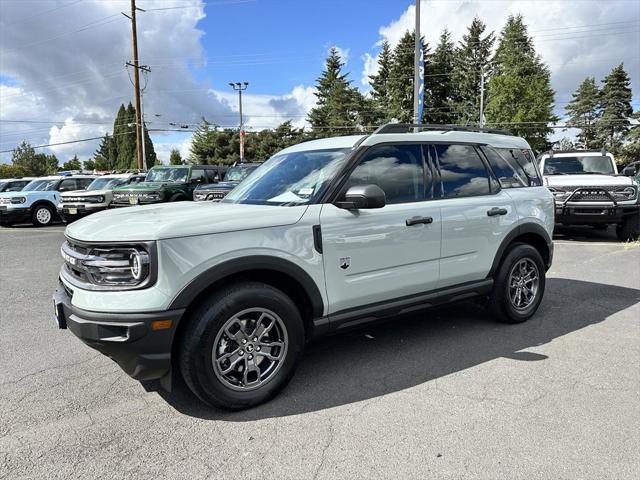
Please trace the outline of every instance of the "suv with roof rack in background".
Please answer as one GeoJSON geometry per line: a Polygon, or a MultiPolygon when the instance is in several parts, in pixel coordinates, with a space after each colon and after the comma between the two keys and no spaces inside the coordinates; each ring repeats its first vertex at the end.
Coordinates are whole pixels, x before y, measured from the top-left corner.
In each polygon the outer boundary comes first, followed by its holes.
{"type": "Polygon", "coordinates": [[[80,190],[62,193],[58,209],[58,214],[66,224],[85,216],[108,208],[112,201],[113,197],[113,189],[118,186],[135,184],[144,181],[146,175],[140,174],[125,173],[127,174],[110,174],[98,177],[84,190],[80,190]]]}
{"type": "Polygon", "coordinates": [[[624,168],[623,175],[619,175],[616,163],[612,154],[605,151],[548,151],[539,156],[540,169],[543,174],[545,184],[554,195],[556,207],[556,223],[564,225],[589,225],[597,228],[606,229],[608,225],[615,224],[617,237],[620,241],[636,240],[640,234],[640,197],[638,193],[638,184],[633,177],[636,173],[634,167],[624,168]]]}
{"type": "Polygon", "coordinates": [[[524,322],[535,314],[543,297],[546,273],[553,259],[554,198],[543,183],[529,146],[522,138],[491,132],[396,124],[380,127],[374,134],[313,140],[287,148],[270,158],[220,202],[189,202],[105,211],[69,225],[61,252],[64,260],[53,302],[59,327],[68,328],[85,343],[115,360],[130,376],[139,380],[160,379],[160,386],[170,390],[173,376],[181,375],[191,390],[206,403],[237,410],[270,400],[291,379],[307,340],[453,301],[487,297],[487,305],[499,320],[510,323],[524,322]]]}
{"type": "Polygon", "coordinates": [[[84,189],[95,179],[95,175],[55,176],[37,178],[27,184],[20,192],[0,193],[0,225],[9,226],[15,223],[23,223],[30,222],[37,227],[47,226],[53,223],[56,218],[57,208],[62,192],[84,189]]]}

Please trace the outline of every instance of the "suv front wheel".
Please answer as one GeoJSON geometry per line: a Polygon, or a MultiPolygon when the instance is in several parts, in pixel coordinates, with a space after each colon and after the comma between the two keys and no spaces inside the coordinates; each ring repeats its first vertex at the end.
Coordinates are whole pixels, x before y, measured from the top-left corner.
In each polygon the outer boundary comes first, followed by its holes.
{"type": "Polygon", "coordinates": [[[494,285],[489,304],[492,312],[499,320],[508,323],[520,323],[526,321],[535,314],[541,302],[544,292],[546,280],[544,263],[538,250],[529,244],[515,243],[510,249],[503,260],[494,279],[494,285]]]}
{"type": "Polygon", "coordinates": [[[208,404],[229,409],[243,409],[262,403],[270,399],[288,383],[294,372],[304,346],[304,328],[300,313],[291,299],[281,291],[266,284],[255,282],[244,282],[222,289],[203,302],[188,319],[189,323],[182,337],[179,362],[182,375],[189,388],[202,400],[208,404]]]}
{"type": "Polygon", "coordinates": [[[47,226],[53,223],[54,218],[54,214],[52,208],[47,205],[42,204],[35,207],[32,212],[32,223],[37,227],[47,226]]]}

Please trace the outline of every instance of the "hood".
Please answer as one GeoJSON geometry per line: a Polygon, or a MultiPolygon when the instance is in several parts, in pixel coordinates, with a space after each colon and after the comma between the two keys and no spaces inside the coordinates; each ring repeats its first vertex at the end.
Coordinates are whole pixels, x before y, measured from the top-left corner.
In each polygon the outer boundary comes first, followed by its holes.
{"type": "Polygon", "coordinates": [[[60,195],[62,199],[73,197],[101,196],[103,196],[111,192],[111,190],[76,190],[78,191],[65,192],[60,195]]]}
{"type": "Polygon", "coordinates": [[[199,191],[208,191],[224,189],[233,190],[240,182],[219,182],[217,183],[204,185],[196,189],[199,191]]]}
{"type": "Polygon", "coordinates": [[[45,196],[49,195],[53,198],[57,198],[60,192],[54,191],[19,191],[17,192],[6,192],[0,193],[0,197],[8,198],[21,197],[28,197],[31,195],[45,196]]]}
{"type": "Polygon", "coordinates": [[[68,236],[77,240],[90,242],[143,241],[238,231],[289,225],[298,222],[306,210],[308,206],[295,206],[289,207],[203,202],[178,202],[163,204],[140,206],[105,211],[94,214],[69,225],[65,231],[68,236]]]}
{"type": "Polygon", "coordinates": [[[633,185],[632,177],[594,174],[582,175],[576,174],[574,175],[549,175],[544,177],[544,185],[552,187],[557,186],[579,187],[580,186],[610,186],[633,185]]]}
{"type": "Polygon", "coordinates": [[[156,191],[160,189],[169,185],[186,185],[183,183],[159,182],[140,182],[140,183],[117,187],[112,191],[117,192],[131,192],[156,191]]]}

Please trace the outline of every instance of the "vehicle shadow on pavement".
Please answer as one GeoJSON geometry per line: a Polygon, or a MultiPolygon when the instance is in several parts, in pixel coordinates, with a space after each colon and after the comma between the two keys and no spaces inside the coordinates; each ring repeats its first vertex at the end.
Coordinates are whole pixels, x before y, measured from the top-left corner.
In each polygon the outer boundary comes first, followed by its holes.
{"type": "Polygon", "coordinates": [[[278,396],[266,404],[240,412],[228,412],[209,407],[201,402],[181,383],[172,393],[161,391],[162,397],[179,412],[198,418],[237,422],[307,413],[370,399],[409,388],[502,357],[520,361],[545,361],[547,356],[523,350],[550,342],[556,338],[605,320],[612,315],[640,302],[640,290],[610,285],[567,279],[548,278],[545,297],[538,313],[526,323],[514,325],[498,323],[476,303],[464,303],[430,310],[401,319],[397,318],[383,324],[325,339],[309,345],[292,381],[278,396]]]}
{"type": "Polygon", "coordinates": [[[588,226],[560,226],[556,225],[553,236],[555,240],[559,240],[589,242],[603,242],[620,243],[616,236],[615,229],[612,225],[605,229],[598,229],[588,226]]]}

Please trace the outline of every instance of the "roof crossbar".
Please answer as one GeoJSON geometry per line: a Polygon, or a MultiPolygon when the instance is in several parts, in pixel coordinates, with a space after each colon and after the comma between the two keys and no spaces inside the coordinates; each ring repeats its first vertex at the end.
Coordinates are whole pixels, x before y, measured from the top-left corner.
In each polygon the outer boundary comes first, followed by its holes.
{"type": "Polygon", "coordinates": [[[451,125],[445,124],[441,125],[433,124],[420,124],[398,123],[388,123],[377,128],[373,133],[373,135],[378,134],[401,133],[410,133],[414,131],[434,130],[435,131],[463,131],[472,132],[489,133],[512,136],[511,132],[504,130],[483,128],[471,126],[451,125]]]}

